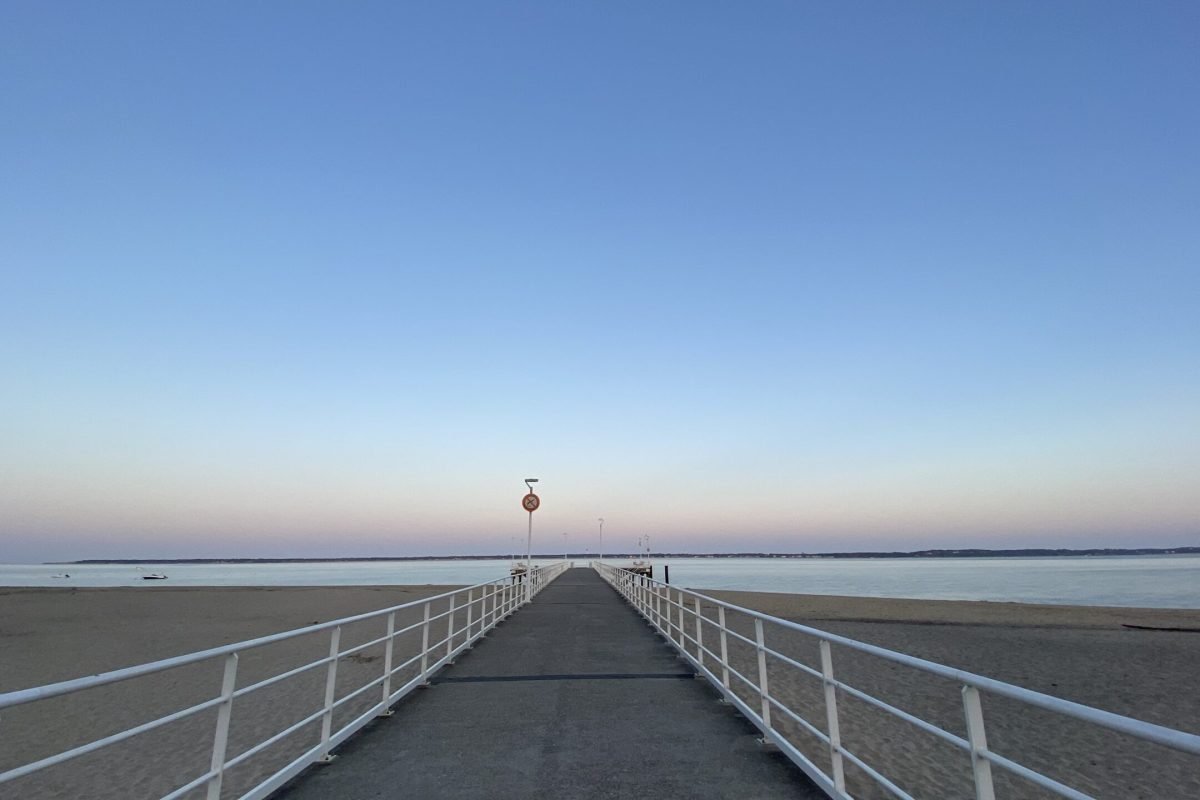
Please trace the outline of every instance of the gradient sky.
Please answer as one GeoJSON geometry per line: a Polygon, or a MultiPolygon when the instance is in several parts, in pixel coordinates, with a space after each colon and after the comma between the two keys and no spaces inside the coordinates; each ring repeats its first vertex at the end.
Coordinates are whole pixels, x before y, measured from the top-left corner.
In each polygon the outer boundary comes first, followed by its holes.
{"type": "Polygon", "coordinates": [[[535,532],[550,550],[570,531],[574,549],[595,548],[596,516],[605,516],[609,550],[651,533],[655,548],[704,551],[1033,546],[1200,545],[1200,7],[1191,2],[820,3],[816,2],[50,3],[8,0],[0,17],[0,562],[98,557],[327,556],[505,552],[525,528],[522,478],[542,478],[535,532]]]}

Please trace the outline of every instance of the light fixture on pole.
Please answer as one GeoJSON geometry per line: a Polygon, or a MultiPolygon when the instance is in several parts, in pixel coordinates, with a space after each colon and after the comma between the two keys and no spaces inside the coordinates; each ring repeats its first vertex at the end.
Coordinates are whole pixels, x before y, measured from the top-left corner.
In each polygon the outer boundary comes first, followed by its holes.
{"type": "Polygon", "coordinates": [[[568,535],[567,532],[563,532],[562,537],[563,535],[564,557],[564,562],[568,560],[568,550],[567,539],[568,535]]]}
{"type": "Polygon", "coordinates": [[[599,552],[598,559],[602,564],[603,560],[603,532],[604,518],[598,518],[599,526],[599,552]]]}

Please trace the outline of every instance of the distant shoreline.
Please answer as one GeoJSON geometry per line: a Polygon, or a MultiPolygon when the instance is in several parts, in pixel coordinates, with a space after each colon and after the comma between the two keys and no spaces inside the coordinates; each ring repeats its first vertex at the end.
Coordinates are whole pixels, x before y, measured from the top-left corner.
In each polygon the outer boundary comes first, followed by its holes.
{"type": "MultiPolygon", "coordinates": [[[[741,552],[713,553],[679,553],[661,552],[649,553],[650,558],[695,559],[728,558],[797,559],[929,558],[982,558],[1113,556],[1168,555],[1200,554],[1200,547],[1179,547],[1175,548],[1119,548],[1059,549],[1038,548],[993,550],[989,549],[940,549],[902,552],[898,551],[884,552],[783,553],[741,552]]],[[[49,564],[258,564],[303,563],[389,562],[508,560],[514,557],[510,554],[496,555],[451,555],[429,556],[298,558],[196,558],[174,559],[90,559],[62,562],[45,562],[49,564]]],[[[595,553],[569,553],[568,559],[594,559],[595,553]]],[[[635,558],[640,554],[631,553],[609,553],[607,558],[635,558]]],[[[559,558],[560,553],[539,553],[532,556],[539,559],[559,558]]]]}

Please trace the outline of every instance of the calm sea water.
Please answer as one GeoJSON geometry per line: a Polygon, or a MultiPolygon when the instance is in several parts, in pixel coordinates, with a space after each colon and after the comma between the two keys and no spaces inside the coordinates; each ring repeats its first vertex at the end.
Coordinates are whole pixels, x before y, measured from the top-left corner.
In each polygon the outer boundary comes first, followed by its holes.
{"type": "MultiPolygon", "coordinates": [[[[694,588],[887,597],[1008,601],[1061,604],[1178,608],[1200,608],[1200,555],[1175,556],[934,559],[671,559],[656,561],[656,577],[662,577],[661,566],[669,564],[671,583],[694,588]]],[[[328,562],[281,564],[45,565],[0,565],[0,586],[163,586],[473,584],[505,576],[509,565],[501,559],[409,562],[328,562]],[[167,581],[143,581],[143,572],[160,572],[169,576],[167,581]],[[69,572],[70,578],[52,577],[69,572]]]]}

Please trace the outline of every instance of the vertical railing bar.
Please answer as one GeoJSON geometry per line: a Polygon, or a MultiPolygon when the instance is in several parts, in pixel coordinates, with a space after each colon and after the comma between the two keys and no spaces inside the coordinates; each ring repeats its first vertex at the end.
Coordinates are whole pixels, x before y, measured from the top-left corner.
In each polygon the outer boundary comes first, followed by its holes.
{"type": "Polygon", "coordinates": [[[391,612],[387,617],[387,634],[384,657],[384,673],[382,690],[381,711],[379,716],[391,716],[390,705],[395,628],[395,612],[391,612]]]}
{"type": "Polygon", "coordinates": [[[678,616],[679,624],[679,642],[682,650],[687,654],[687,640],[685,634],[685,613],[686,609],[685,604],[684,594],[681,589],[678,594],[679,604],[679,612],[678,616]]]}
{"type": "Polygon", "coordinates": [[[473,636],[474,620],[474,588],[468,590],[467,614],[466,637],[466,641],[469,642],[473,636]]]}
{"type": "Polygon", "coordinates": [[[218,713],[215,731],[210,771],[213,773],[207,784],[207,800],[219,800],[221,794],[233,700],[238,662],[237,652],[227,655],[224,664],[221,692],[222,703],[218,707],[218,713]]]}
{"type": "Polygon", "coordinates": [[[431,611],[429,602],[424,603],[424,617],[422,629],[421,666],[421,680],[423,684],[428,683],[429,632],[431,611]]]}
{"type": "Polygon", "coordinates": [[[843,758],[841,748],[839,718],[836,699],[836,689],[832,664],[831,644],[826,640],[821,640],[819,644],[827,719],[830,757],[835,787],[839,792],[845,792],[845,779],[843,758]]]}
{"type": "Polygon", "coordinates": [[[962,688],[962,693],[967,729],[976,800],[994,800],[995,795],[991,771],[991,763],[982,755],[988,752],[981,701],[978,689],[965,684],[962,688]]]}
{"type": "Polygon", "coordinates": [[[724,605],[718,605],[718,614],[720,637],[720,649],[722,672],[722,681],[723,685],[726,690],[730,690],[730,678],[727,639],[726,612],[724,605]]]}
{"type": "Polygon", "coordinates": [[[701,602],[698,596],[694,598],[694,604],[696,620],[695,626],[697,650],[699,664],[703,667],[705,653],[703,645],[703,620],[701,602]]]}
{"type": "Polygon", "coordinates": [[[318,761],[326,763],[330,762],[335,758],[329,754],[332,728],[333,706],[336,694],[337,667],[339,659],[338,655],[340,647],[341,625],[333,627],[331,634],[329,655],[330,661],[327,669],[324,712],[322,719],[321,749],[318,761]]]}
{"type": "Polygon", "coordinates": [[[455,612],[455,604],[456,594],[451,594],[449,601],[449,613],[447,619],[447,632],[446,655],[448,660],[453,652],[453,644],[455,636],[454,626],[455,612]]]}
{"type": "Polygon", "coordinates": [[[772,730],[771,721],[771,711],[769,697],[764,631],[761,618],[754,618],[759,677],[759,687],[761,706],[761,714],[766,731],[772,730]]]}

